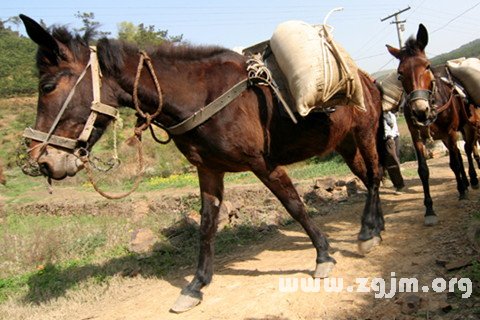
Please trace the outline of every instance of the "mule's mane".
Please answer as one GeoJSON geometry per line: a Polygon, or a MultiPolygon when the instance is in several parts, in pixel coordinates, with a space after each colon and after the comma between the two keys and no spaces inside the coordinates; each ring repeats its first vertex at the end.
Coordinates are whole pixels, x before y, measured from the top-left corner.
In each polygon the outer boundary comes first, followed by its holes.
{"type": "MultiPolygon", "coordinates": [[[[188,44],[179,44],[166,41],[157,46],[151,47],[145,50],[152,59],[165,60],[175,60],[176,63],[198,61],[218,57],[231,52],[230,50],[217,46],[195,46],[188,44]]],[[[103,38],[98,41],[97,45],[103,72],[107,74],[116,74],[123,69],[124,61],[124,57],[133,56],[137,56],[140,50],[139,47],[131,43],[120,40],[115,40],[103,38]]]]}
{"type": "Polygon", "coordinates": [[[421,51],[420,45],[415,37],[411,36],[412,37],[409,37],[405,43],[405,44],[401,49],[401,55],[412,56],[414,56],[421,51]]]}
{"type": "MultiPolygon", "coordinates": [[[[81,55],[83,49],[83,52],[88,45],[92,38],[96,28],[87,29],[83,35],[77,33],[73,33],[68,30],[65,26],[53,26],[50,31],[53,37],[59,42],[64,45],[72,52],[74,57],[78,59],[81,55]]],[[[58,57],[52,56],[50,51],[39,48],[36,57],[37,68],[41,69],[47,67],[52,63],[58,63],[58,57]]]]}
{"type": "MultiPolygon", "coordinates": [[[[221,55],[232,51],[218,46],[195,46],[188,44],[178,44],[167,41],[165,41],[157,46],[151,47],[146,50],[150,57],[158,59],[175,59],[175,61],[196,61],[221,55]]],[[[103,72],[114,74],[123,68],[123,59],[128,56],[137,55],[140,50],[138,46],[121,40],[102,38],[97,43],[98,50],[103,72]]],[[[75,59],[82,60],[86,58],[85,53],[95,33],[95,28],[87,29],[83,35],[69,31],[65,26],[53,26],[50,32],[55,39],[65,46],[72,52],[75,59]]],[[[55,60],[48,51],[39,49],[37,55],[37,65],[39,69],[48,66],[49,61],[55,63],[55,60]]]]}

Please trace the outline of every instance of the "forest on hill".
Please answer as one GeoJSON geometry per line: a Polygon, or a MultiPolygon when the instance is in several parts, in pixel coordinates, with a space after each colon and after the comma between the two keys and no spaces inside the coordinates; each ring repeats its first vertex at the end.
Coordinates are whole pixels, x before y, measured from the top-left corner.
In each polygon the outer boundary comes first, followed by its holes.
{"type": "MultiPolygon", "coordinates": [[[[19,17],[11,17],[5,20],[0,20],[0,97],[30,96],[36,94],[38,80],[35,65],[35,59],[36,45],[28,38],[22,35],[17,31],[21,23],[19,17]]],[[[117,38],[137,44],[141,48],[158,44],[166,40],[174,42],[181,42],[184,35],[179,35],[173,36],[169,35],[168,30],[162,30],[158,29],[153,25],[136,24],[126,21],[118,23],[118,33],[117,38]]],[[[82,34],[87,30],[93,30],[93,39],[97,39],[104,36],[112,37],[109,33],[100,31],[100,23],[96,21],[94,13],[90,12],[79,13],[78,11],[74,16],[81,21],[83,26],[72,31],[82,34]]],[[[44,22],[40,20],[40,24],[47,28],[44,22]]]]}
{"type": "Polygon", "coordinates": [[[441,54],[434,57],[431,60],[432,65],[436,65],[445,64],[449,60],[458,58],[463,57],[480,57],[480,39],[475,40],[463,45],[458,48],[453,50],[446,53],[441,54]]]}

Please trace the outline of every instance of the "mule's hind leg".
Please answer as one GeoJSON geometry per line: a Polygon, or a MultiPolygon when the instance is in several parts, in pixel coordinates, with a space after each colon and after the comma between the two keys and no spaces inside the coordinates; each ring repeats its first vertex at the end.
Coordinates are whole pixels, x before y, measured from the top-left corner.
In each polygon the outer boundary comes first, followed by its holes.
{"type": "Polygon", "coordinates": [[[478,137],[476,137],[473,146],[473,156],[476,162],[479,169],[480,169],[480,156],[478,150],[478,137]]]}
{"type": "Polygon", "coordinates": [[[283,168],[279,167],[269,170],[264,163],[252,170],[256,175],[272,192],[280,201],[292,217],[301,224],[310,238],[317,252],[316,267],[314,277],[319,278],[323,278],[327,277],[336,262],[328,253],[329,244],[324,234],[316,227],[314,222],[307,214],[303,203],[298,193],[294,187],[291,180],[283,168]]]}
{"type": "Polygon", "coordinates": [[[452,133],[443,141],[449,152],[449,164],[452,171],[454,172],[457,184],[457,189],[459,193],[459,199],[461,200],[467,198],[468,186],[469,185],[467,177],[465,171],[461,154],[456,144],[457,140],[456,133],[452,133]]]}
{"type": "Polygon", "coordinates": [[[214,238],[217,230],[218,220],[218,216],[223,197],[223,192],[224,186],[223,181],[224,173],[215,172],[205,169],[199,168],[198,173],[200,186],[202,206],[201,211],[200,240],[200,251],[197,269],[193,279],[182,291],[179,297],[170,311],[178,313],[190,310],[201,302],[202,296],[201,289],[211,282],[213,274],[214,238]]]}
{"type": "Polygon", "coordinates": [[[469,125],[465,129],[463,134],[465,142],[464,149],[467,157],[468,163],[468,170],[470,181],[471,186],[474,190],[479,188],[479,183],[472,155],[476,153],[477,158],[478,156],[478,150],[476,150],[476,146],[477,140],[475,131],[469,125]]]}
{"type": "Polygon", "coordinates": [[[373,130],[369,131],[365,131],[356,133],[357,137],[349,136],[336,149],[343,157],[349,167],[354,174],[361,179],[367,189],[367,197],[362,216],[361,224],[361,229],[358,235],[358,249],[363,254],[367,253],[375,246],[381,243],[381,233],[384,229],[384,221],[383,214],[380,203],[379,190],[382,172],[376,142],[377,141],[373,130]]]}

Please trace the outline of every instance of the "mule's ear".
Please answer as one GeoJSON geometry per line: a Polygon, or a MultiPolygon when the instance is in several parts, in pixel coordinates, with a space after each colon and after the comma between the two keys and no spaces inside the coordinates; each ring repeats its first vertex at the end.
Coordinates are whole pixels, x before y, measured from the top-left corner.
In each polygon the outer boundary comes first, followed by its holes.
{"type": "Polygon", "coordinates": [[[428,43],[428,32],[426,28],[423,24],[419,24],[419,27],[417,33],[416,39],[420,49],[423,51],[427,45],[428,43]]]}
{"type": "Polygon", "coordinates": [[[27,16],[22,14],[19,15],[25,26],[28,35],[40,48],[51,51],[55,54],[59,54],[59,47],[57,42],[51,34],[46,31],[43,27],[34,20],[27,16]]]}
{"type": "Polygon", "coordinates": [[[387,49],[391,55],[398,59],[400,59],[400,50],[391,46],[387,44],[387,46],[386,44],[387,49]]]}

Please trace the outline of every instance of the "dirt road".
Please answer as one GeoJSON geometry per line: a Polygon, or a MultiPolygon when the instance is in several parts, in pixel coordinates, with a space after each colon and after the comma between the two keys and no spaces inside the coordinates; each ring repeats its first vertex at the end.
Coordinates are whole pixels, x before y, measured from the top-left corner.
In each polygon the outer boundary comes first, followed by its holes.
{"type": "MultiPolygon", "coordinates": [[[[441,222],[435,227],[423,227],[424,210],[422,189],[417,176],[406,177],[407,192],[396,196],[392,189],[382,188],[381,195],[386,224],[386,229],[381,246],[363,258],[357,252],[356,236],[359,229],[359,222],[364,203],[364,195],[358,195],[333,207],[329,215],[316,217],[315,221],[328,236],[337,264],[331,276],[343,279],[344,289],[339,293],[315,292],[281,292],[279,285],[282,277],[289,277],[301,282],[310,277],[315,265],[315,251],[308,238],[297,224],[279,228],[278,232],[263,243],[231,253],[216,260],[213,283],[204,290],[204,300],[198,307],[184,314],[173,314],[168,312],[181,290],[193,276],[194,269],[178,270],[163,278],[120,278],[112,280],[110,285],[87,295],[73,292],[64,300],[55,301],[32,310],[31,319],[176,319],[419,319],[464,319],[469,316],[476,320],[478,316],[466,311],[478,305],[478,299],[459,299],[457,294],[437,293],[399,293],[390,299],[374,297],[374,292],[362,293],[356,292],[356,278],[369,278],[369,286],[373,277],[384,278],[389,288],[392,277],[416,277],[421,285],[431,285],[433,279],[440,277],[447,280],[463,275],[457,271],[447,272],[444,265],[475,256],[474,246],[469,239],[471,214],[480,210],[478,190],[471,190],[469,200],[459,201],[452,172],[448,169],[447,157],[429,160],[434,206],[441,222]],[[354,285],[354,292],[347,292],[346,286],[354,285]]],[[[410,163],[410,168],[416,167],[416,163],[410,163]]]]}

